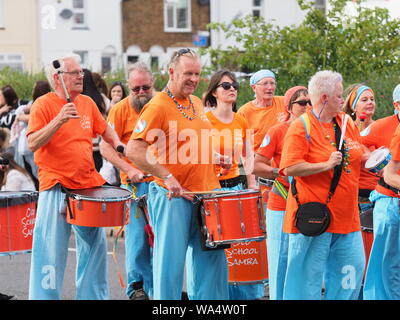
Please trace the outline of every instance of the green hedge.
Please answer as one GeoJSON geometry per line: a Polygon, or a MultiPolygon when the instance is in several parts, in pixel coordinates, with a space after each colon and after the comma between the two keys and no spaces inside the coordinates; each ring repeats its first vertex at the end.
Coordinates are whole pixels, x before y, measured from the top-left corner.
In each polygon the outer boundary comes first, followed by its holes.
{"type": "MultiPolygon", "coordinates": [[[[380,76],[374,77],[370,77],[365,83],[371,87],[375,91],[375,95],[377,102],[377,109],[375,114],[375,118],[380,118],[389,115],[393,113],[392,100],[392,93],[394,88],[399,82],[399,76],[396,74],[391,74],[384,77],[380,76]]],[[[0,87],[9,84],[15,89],[20,99],[30,100],[33,86],[37,80],[46,80],[45,72],[33,74],[15,71],[8,68],[0,70],[0,87]]],[[[237,103],[239,107],[254,98],[254,94],[249,84],[248,79],[241,79],[237,103]]],[[[124,83],[125,79],[125,74],[122,69],[105,76],[105,80],[108,86],[114,81],[120,81],[124,83]]],[[[168,75],[160,73],[155,73],[155,89],[162,90],[165,86],[168,80],[168,75]]],[[[203,93],[207,89],[209,76],[205,75],[200,82],[195,95],[201,98],[203,93]]],[[[277,85],[276,95],[284,95],[285,91],[293,85],[279,80],[279,75],[277,75],[277,85]]],[[[347,83],[345,78],[345,86],[352,84],[347,83]]],[[[299,84],[307,86],[307,83],[299,83],[299,84]]]]}

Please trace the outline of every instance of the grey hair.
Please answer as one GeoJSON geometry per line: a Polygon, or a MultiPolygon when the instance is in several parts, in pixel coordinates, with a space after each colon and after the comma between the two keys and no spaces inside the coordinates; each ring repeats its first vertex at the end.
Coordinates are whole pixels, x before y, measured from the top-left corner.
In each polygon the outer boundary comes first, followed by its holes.
{"type": "Polygon", "coordinates": [[[324,70],[318,72],[313,75],[308,84],[308,88],[310,99],[313,105],[317,104],[322,94],[326,94],[329,96],[333,95],[336,88],[337,83],[342,83],[343,79],[341,74],[337,72],[328,70],[324,70]]]}
{"type": "Polygon", "coordinates": [[[128,80],[130,76],[133,71],[145,72],[149,74],[152,79],[153,77],[152,73],[151,71],[147,65],[146,63],[140,61],[131,65],[128,70],[127,75],[128,80]]]}
{"type": "Polygon", "coordinates": [[[55,89],[55,85],[53,77],[57,72],[57,68],[56,70],[53,65],[53,61],[58,60],[60,63],[60,70],[64,70],[65,63],[65,60],[75,60],[79,65],[81,61],[81,60],[80,56],[76,54],[72,53],[67,55],[66,55],[52,60],[46,67],[45,72],[46,70],[46,76],[49,83],[52,88],[55,89]]]}

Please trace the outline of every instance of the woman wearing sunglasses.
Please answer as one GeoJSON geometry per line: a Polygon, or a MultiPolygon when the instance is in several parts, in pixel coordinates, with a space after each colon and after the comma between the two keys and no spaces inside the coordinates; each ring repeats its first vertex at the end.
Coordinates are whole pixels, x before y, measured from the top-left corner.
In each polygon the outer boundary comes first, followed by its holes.
{"type": "Polygon", "coordinates": [[[270,300],[282,300],[287,261],[288,247],[288,235],[282,231],[284,216],[286,207],[287,191],[289,188],[289,182],[287,177],[282,177],[278,173],[283,146],[284,138],[290,124],[304,113],[311,107],[311,102],[309,97],[307,88],[302,86],[296,86],[286,91],[284,98],[284,102],[289,114],[288,120],[272,126],[268,131],[256,154],[253,174],[266,179],[275,179],[273,187],[269,194],[266,213],[267,239],[268,272],[269,278],[269,292],[270,300]]]}
{"type": "Polygon", "coordinates": [[[8,153],[2,153],[0,156],[0,183],[1,191],[36,191],[35,185],[32,178],[28,172],[23,168],[16,163],[12,155],[8,153]]]}
{"type": "MultiPolygon", "coordinates": [[[[217,130],[213,138],[214,151],[222,155],[227,156],[232,159],[232,167],[227,171],[222,170],[217,164],[215,174],[219,177],[222,190],[240,190],[244,188],[240,176],[239,164],[242,159],[246,171],[252,154],[250,137],[245,133],[248,128],[247,121],[235,112],[236,108],[236,102],[239,86],[235,76],[230,72],[226,70],[219,70],[211,78],[209,86],[205,94],[203,103],[213,108],[205,114],[211,123],[213,128],[217,130]]],[[[251,284],[247,285],[229,285],[229,292],[231,300],[241,299],[242,300],[258,299],[264,296],[264,288],[263,284],[251,284]]],[[[250,180],[250,175],[247,175],[247,183],[249,189],[255,189],[254,180],[250,180]]]]}

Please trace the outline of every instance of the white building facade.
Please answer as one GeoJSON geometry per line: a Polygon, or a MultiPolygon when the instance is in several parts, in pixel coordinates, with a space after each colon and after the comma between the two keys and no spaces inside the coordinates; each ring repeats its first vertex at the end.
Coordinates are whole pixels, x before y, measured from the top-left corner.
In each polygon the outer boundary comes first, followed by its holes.
{"type": "Polygon", "coordinates": [[[121,0],[39,0],[40,28],[40,39],[41,61],[43,65],[48,64],[52,59],[72,52],[81,55],[82,66],[91,70],[91,71],[104,73],[118,68],[123,67],[122,38],[121,0]]]}

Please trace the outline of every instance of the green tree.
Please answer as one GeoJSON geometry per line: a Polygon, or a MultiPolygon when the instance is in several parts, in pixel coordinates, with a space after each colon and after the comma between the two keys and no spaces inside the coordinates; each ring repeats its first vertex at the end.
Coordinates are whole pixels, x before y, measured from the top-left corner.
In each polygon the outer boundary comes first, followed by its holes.
{"type": "Polygon", "coordinates": [[[213,23],[209,24],[210,29],[224,32],[226,37],[234,40],[236,46],[231,46],[224,50],[220,48],[209,48],[202,52],[210,54],[213,69],[226,68],[231,70],[253,72],[263,68],[269,69],[277,73],[278,83],[277,94],[282,94],[290,87],[296,85],[307,85],[309,78],[319,70],[328,69],[340,72],[343,76],[346,85],[357,82],[362,82],[372,86],[380,103],[375,116],[380,117],[392,112],[390,96],[394,87],[399,81],[400,65],[399,61],[400,47],[400,20],[391,18],[388,10],[379,8],[371,9],[363,7],[360,3],[356,4],[356,14],[352,16],[346,13],[346,5],[350,0],[330,0],[331,9],[326,14],[319,10],[314,8],[314,0],[298,0],[300,8],[306,12],[305,20],[298,26],[281,27],[268,23],[263,19],[250,16],[235,20],[229,25],[222,23],[213,23]]]}

